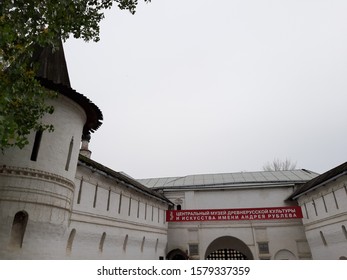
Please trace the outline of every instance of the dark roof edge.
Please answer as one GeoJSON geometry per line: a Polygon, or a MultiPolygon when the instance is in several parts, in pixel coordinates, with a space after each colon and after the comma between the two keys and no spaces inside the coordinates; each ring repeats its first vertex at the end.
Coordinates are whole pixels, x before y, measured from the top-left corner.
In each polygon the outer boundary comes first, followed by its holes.
{"type": "Polygon", "coordinates": [[[163,195],[143,185],[139,182],[119,172],[113,170],[93,160],[82,155],[79,155],[79,162],[88,167],[91,167],[98,170],[115,179],[125,184],[126,186],[131,187],[135,190],[150,196],[154,197],[159,200],[168,204],[172,205],[172,202],[169,200],[163,195]]]}
{"type": "Polygon", "coordinates": [[[79,93],[71,88],[67,66],[64,52],[64,48],[61,40],[57,40],[57,49],[55,50],[50,46],[43,47],[38,45],[34,46],[34,50],[32,60],[33,65],[37,64],[36,77],[42,86],[50,90],[58,92],[72,100],[81,106],[86,113],[87,119],[83,129],[83,134],[87,135],[95,131],[101,126],[103,118],[101,110],[91,101],[85,96],[79,93]]]}
{"type": "Polygon", "coordinates": [[[292,200],[294,200],[305,194],[318,188],[323,185],[335,180],[340,177],[344,175],[347,175],[347,162],[346,162],[342,164],[332,169],[331,169],[302,185],[287,199],[292,200]]]}
{"type": "Polygon", "coordinates": [[[299,181],[280,181],[282,182],[274,181],[268,182],[264,181],[260,182],[240,182],[230,183],[212,184],[200,185],[170,186],[166,186],[150,187],[151,189],[156,190],[173,190],[196,189],[202,190],[223,189],[235,189],[239,188],[243,189],[250,188],[264,188],[287,187],[305,183],[308,181],[303,181],[297,180],[299,181]]]}
{"type": "Polygon", "coordinates": [[[48,89],[59,93],[67,97],[75,102],[82,107],[86,114],[87,119],[83,129],[83,134],[88,135],[96,130],[102,125],[103,115],[100,109],[91,101],[87,97],[73,89],[63,84],[57,84],[50,80],[43,78],[37,78],[42,86],[48,89]]]}

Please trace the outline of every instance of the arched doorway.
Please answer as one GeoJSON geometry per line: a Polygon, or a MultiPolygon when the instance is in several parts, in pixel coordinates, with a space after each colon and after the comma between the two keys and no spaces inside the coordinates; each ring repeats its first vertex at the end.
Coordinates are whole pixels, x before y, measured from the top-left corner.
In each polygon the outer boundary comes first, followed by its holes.
{"type": "Polygon", "coordinates": [[[237,238],[229,236],[224,236],[216,239],[208,246],[205,255],[205,259],[216,260],[253,260],[253,255],[248,246],[244,242],[237,238]]]}
{"type": "Polygon", "coordinates": [[[171,251],[167,254],[166,259],[171,260],[187,260],[188,258],[188,257],[186,253],[179,249],[175,249],[171,251]]]}

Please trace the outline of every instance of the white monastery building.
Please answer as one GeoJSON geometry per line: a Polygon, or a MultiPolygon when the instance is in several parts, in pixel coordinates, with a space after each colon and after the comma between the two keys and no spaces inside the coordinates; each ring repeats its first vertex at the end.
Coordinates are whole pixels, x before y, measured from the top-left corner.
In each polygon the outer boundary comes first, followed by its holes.
{"type": "Polygon", "coordinates": [[[347,162],[320,175],[309,170],[269,171],[194,175],[182,177],[156,178],[136,180],[125,174],[112,170],[101,164],[92,160],[88,145],[90,135],[100,127],[103,118],[100,109],[86,97],[71,88],[62,46],[55,54],[49,49],[38,49],[33,59],[41,64],[37,77],[42,85],[58,93],[58,98],[46,101],[55,107],[54,114],[44,116],[43,122],[54,125],[54,132],[35,131],[29,137],[29,143],[24,149],[10,148],[0,155],[0,259],[232,259],[266,260],[285,259],[347,259],[347,162]]]}

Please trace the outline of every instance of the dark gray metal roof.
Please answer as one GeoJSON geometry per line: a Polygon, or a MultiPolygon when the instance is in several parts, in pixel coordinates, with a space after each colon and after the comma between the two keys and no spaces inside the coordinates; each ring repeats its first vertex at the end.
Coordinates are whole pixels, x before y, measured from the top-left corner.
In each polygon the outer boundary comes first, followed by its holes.
{"type": "Polygon", "coordinates": [[[320,174],[304,169],[299,170],[281,171],[269,171],[247,172],[225,173],[209,174],[191,175],[180,177],[151,178],[147,179],[139,179],[138,181],[150,188],[162,188],[166,189],[173,188],[202,188],[214,188],[230,186],[230,187],[237,186],[251,186],[249,185],[258,186],[276,184],[276,185],[281,184],[288,183],[292,184],[305,183],[319,175],[320,174]]]}
{"type": "Polygon", "coordinates": [[[347,175],[347,162],[344,163],[318,176],[299,187],[289,198],[290,199],[295,199],[319,187],[324,187],[326,183],[331,182],[329,181],[334,180],[341,176],[347,175]]]}

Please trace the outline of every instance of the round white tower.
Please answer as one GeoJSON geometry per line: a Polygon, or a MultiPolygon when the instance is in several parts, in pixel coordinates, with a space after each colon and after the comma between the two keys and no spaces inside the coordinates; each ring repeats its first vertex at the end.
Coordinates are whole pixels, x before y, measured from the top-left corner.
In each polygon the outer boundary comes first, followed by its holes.
{"type": "Polygon", "coordinates": [[[61,258],[65,254],[66,244],[65,238],[70,216],[75,187],[74,182],[80,146],[81,137],[86,138],[101,125],[102,114],[98,107],[84,96],[71,88],[68,75],[62,44],[57,52],[53,52],[47,48],[38,50],[35,58],[41,65],[37,76],[43,86],[58,93],[58,97],[46,102],[54,107],[54,113],[43,117],[43,123],[54,125],[54,132],[38,131],[32,132],[29,137],[29,144],[22,149],[12,148],[4,151],[4,154],[0,155],[0,259],[29,259],[33,257],[41,259],[47,259],[61,258]]]}

